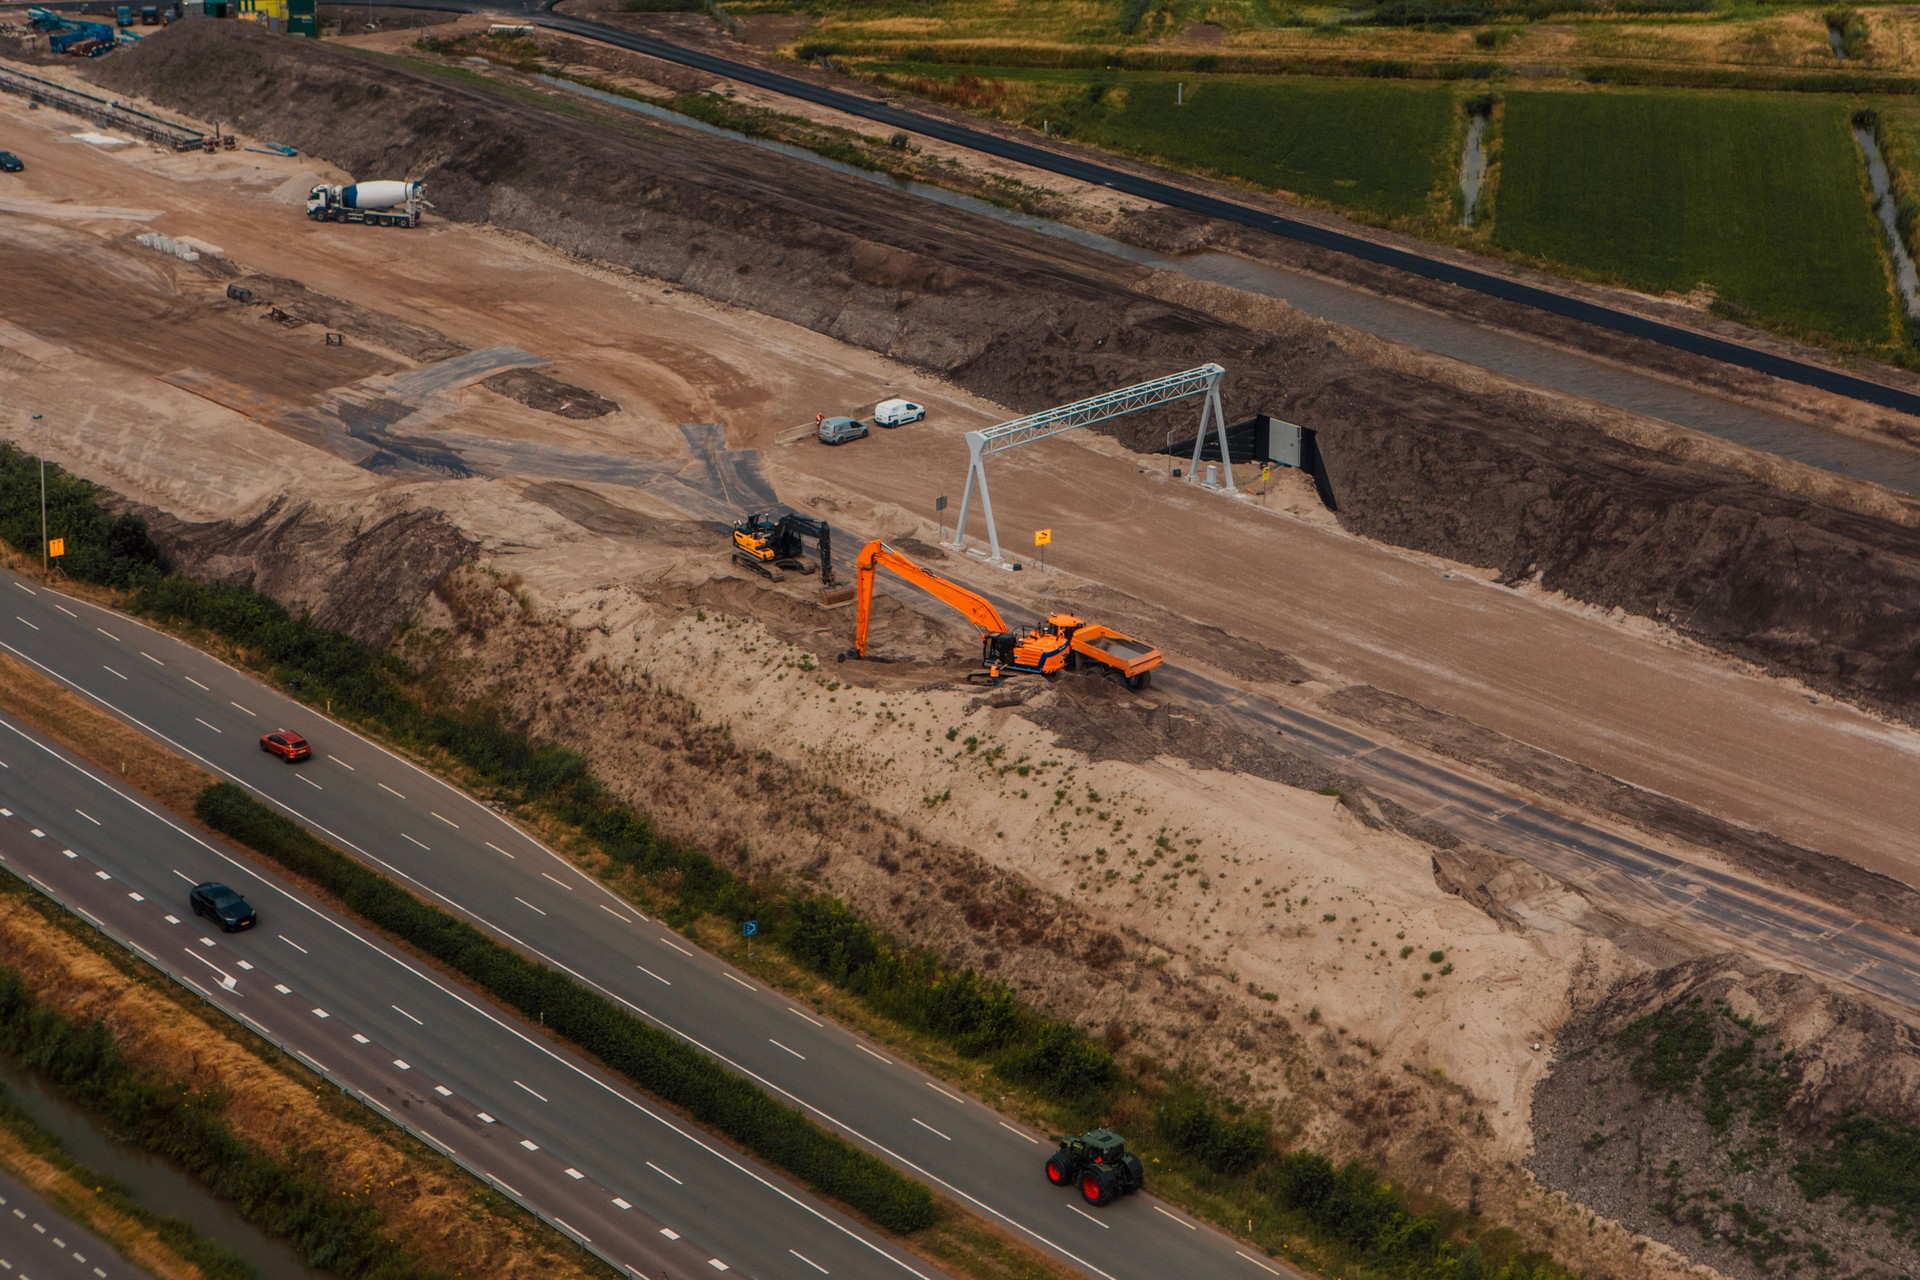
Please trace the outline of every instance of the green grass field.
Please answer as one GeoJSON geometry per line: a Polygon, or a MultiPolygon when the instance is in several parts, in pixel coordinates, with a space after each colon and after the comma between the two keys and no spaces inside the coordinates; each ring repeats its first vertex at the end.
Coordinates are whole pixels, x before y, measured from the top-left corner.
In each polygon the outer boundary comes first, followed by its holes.
{"type": "Polygon", "coordinates": [[[1765,323],[1875,346],[1897,340],[1892,294],[1849,127],[1851,103],[1843,99],[1658,92],[1535,92],[1506,93],[1493,234],[1498,245],[1640,289],[1685,292],[1704,282],[1724,301],[1765,323]]]}
{"type": "Polygon", "coordinates": [[[1044,71],[893,64],[878,68],[890,84],[1039,127],[1043,124],[1076,140],[1319,200],[1355,213],[1386,219],[1420,216],[1453,162],[1454,100],[1449,87],[1389,81],[1178,76],[1148,73],[1044,71]],[[1180,80],[1185,79],[1185,104],[1176,104],[1180,80]]]}

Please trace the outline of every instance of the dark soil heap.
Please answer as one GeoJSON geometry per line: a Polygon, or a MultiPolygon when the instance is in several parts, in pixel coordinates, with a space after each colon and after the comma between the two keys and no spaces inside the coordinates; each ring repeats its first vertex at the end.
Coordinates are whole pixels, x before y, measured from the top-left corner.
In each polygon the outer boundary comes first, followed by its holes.
{"type": "Polygon", "coordinates": [[[1907,1276],[1920,1270],[1920,1037],[1911,1028],[1797,975],[1769,971],[1729,957],[1709,957],[1625,983],[1565,1027],[1555,1069],[1534,1091],[1536,1151],[1526,1164],[1542,1182],[1731,1276],[1907,1276]]]}
{"type": "MultiPolygon", "coordinates": [[[[1539,581],[1583,599],[1663,619],[1713,645],[1910,720],[1920,719],[1920,531],[1784,491],[1714,465],[1624,444],[1529,397],[1490,397],[1374,364],[1341,344],[1341,329],[1308,319],[1256,328],[1149,295],[1143,268],[750,147],[627,117],[599,124],[410,72],[337,48],[275,37],[232,23],[186,23],[167,29],[89,70],[105,87],[290,143],[365,177],[425,180],[438,216],[503,226],[890,355],[1026,411],[1214,359],[1228,367],[1232,409],[1267,411],[1318,428],[1344,522],[1359,533],[1539,581]]],[[[1161,442],[1166,426],[1143,415],[1113,429],[1130,443],[1161,442]]]]}

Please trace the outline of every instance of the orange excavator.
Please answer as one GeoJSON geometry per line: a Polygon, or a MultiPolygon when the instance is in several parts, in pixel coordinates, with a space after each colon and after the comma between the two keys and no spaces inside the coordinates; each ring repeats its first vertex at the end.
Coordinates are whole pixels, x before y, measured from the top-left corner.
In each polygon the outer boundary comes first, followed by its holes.
{"type": "Polygon", "coordinates": [[[1086,660],[1110,670],[1135,691],[1147,685],[1151,671],[1164,660],[1159,650],[1111,629],[1064,613],[1051,615],[1044,626],[1023,632],[1010,630],[993,604],[981,595],[933,573],[877,539],[864,547],[857,560],[857,617],[854,656],[867,657],[874,575],[877,569],[886,568],[907,582],[962,613],[979,629],[982,639],[982,670],[969,674],[971,683],[995,684],[1012,675],[1033,674],[1051,677],[1086,660]]]}

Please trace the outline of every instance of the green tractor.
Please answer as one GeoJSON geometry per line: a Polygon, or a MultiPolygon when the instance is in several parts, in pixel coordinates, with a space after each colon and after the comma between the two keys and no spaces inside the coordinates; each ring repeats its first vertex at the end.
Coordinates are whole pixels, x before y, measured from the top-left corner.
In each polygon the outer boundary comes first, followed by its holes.
{"type": "Polygon", "coordinates": [[[1056,1186],[1078,1185],[1084,1200],[1098,1207],[1140,1189],[1143,1184],[1144,1172],[1140,1158],[1126,1151],[1123,1137],[1107,1129],[1097,1129],[1077,1138],[1061,1137],[1057,1151],[1046,1162],[1046,1177],[1056,1186]]]}

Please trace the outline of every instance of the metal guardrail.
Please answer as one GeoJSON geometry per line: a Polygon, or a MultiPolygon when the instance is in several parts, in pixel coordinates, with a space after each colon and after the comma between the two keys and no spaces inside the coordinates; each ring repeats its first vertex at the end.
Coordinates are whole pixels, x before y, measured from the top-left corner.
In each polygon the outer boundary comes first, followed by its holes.
{"type": "Polygon", "coordinates": [[[398,1127],[565,1237],[619,1273],[646,1280],[644,1273],[611,1257],[585,1235],[537,1207],[514,1188],[481,1169],[431,1135],[409,1123],[389,1107],[354,1086],[298,1048],[290,1046],[240,1010],[223,1005],[191,978],[176,972],[133,940],[119,936],[85,909],[64,899],[35,875],[20,873],[7,865],[0,868],[14,875],[62,910],[80,919],[103,937],[123,947],[162,973],[196,992],[205,1003],[243,1025],[255,1035],[398,1127]]]}
{"type": "Polygon", "coordinates": [[[7,66],[0,66],[0,90],[25,97],[32,101],[147,140],[175,151],[199,150],[205,145],[205,134],[189,126],[128,107],[7,66]]]}

